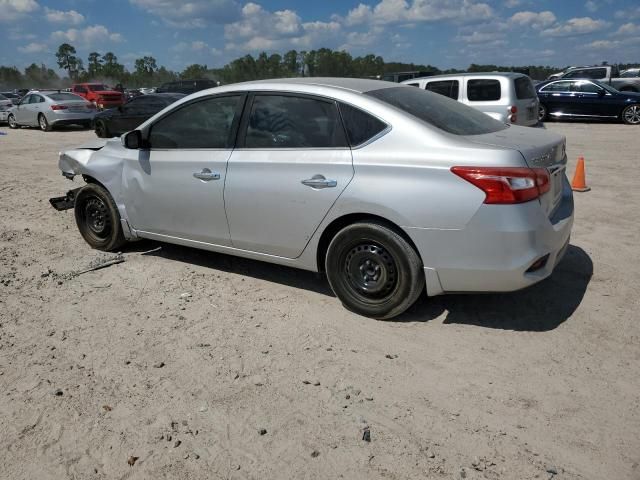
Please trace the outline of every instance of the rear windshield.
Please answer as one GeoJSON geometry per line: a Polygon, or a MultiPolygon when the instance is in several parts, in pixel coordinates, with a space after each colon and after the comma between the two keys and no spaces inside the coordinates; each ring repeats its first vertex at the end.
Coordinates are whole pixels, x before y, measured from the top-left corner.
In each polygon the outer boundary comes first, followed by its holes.
{"type": "Polygon", "coordinates": [[[506,129],[506,125],[477,110],[442,95],[415,88],[405,87],[391,87],[367,92],[366,95],[376,98],[412,115],[422,121],[447,132],[458,135],[477,135],[490,133],[506,129]]]}
{"type": "Polygon", "coordinates": [[[527,99],[536,97],[536,93],[531,80],[527,77],[519,77],[514,80],[515,85],[516,97],[519,99],[527,99]]]}
{"type": "Polygon", "coordinates": [[[52,94],[48,94],[47,96],[51,99],[55,101],[80,101],[85,102],[84,98],[80,97],[80,96],[69,93],[54,93],[52,94]]]}

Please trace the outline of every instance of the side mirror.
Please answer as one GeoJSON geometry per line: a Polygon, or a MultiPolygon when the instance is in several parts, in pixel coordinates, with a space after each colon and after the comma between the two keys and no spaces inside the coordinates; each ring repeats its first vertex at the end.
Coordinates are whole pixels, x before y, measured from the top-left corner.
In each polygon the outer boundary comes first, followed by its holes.
{"type": "Polygon", "coordinates": [[[598,96],[600,97],[604,97],[606,95],[606,91],[604,89],[600,89],[599,91],[598,89],[598,96]]]}
{"type": "Polygon", "coordinates": [[[122,143],[125,148],[130,149],[138,149],[142,148],[143,142],[142,135],[140,130],[134,130],[125,134],[122,138],[122,143]]]}

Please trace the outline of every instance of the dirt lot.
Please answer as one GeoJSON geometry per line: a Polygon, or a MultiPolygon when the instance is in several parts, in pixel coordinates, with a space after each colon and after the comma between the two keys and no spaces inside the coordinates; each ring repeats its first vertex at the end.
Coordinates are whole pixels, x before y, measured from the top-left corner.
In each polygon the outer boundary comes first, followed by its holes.
{"type": "Polygon", "coordinates": [[[398,321],[375,321],[349,314],[332,295],[325,281],[310,273],[169,245],[150,255],[139,254],[160,244],[142,241],[123,250],[124,263],[73,278],[71,274],[106,256],[90,249],[79,236],[71,212],[55,212],[46,201],[72,187],[57,171],[57,151],[94,137],[91,131],[0,130],[0,180],[0,477],[10,479],[72,479],[157,478],[204,479],[337,478],[640,479],[640,227],[639,128],[613,124],[550,123],[546,128],[567,135],[571,173],[578,155],[585,155],[591,192],[576,195],[576,223],[569,253],[550,279],[518,294],[426,297],[398,321]],[[362,441],[364,427],[370,427],[371,442],[362,441]]]}

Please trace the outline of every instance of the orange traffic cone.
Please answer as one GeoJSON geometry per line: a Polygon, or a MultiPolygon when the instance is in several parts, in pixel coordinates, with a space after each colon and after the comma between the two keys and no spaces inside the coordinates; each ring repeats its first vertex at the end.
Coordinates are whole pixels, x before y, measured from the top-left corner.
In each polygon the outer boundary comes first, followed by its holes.
{"type": "Polygon", "coordinates": [[[584,160],[584,156],[579,156],[577,165],[576,169],[571,185],[573,191],[582,192],[590,191],[592,189],[586,185],[586,180],[584,160]]]}

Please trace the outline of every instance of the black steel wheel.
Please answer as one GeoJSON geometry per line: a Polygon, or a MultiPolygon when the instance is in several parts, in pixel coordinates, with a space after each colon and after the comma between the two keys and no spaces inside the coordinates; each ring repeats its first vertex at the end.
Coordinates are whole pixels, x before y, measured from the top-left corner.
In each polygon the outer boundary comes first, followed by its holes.
{"type": "Polygon", "coordinates": [[[425,279],[420,258],[411,245],[400,235],[390,227],[376,223],[358,223],[343,228],[332,240],[328,247],[325,266],[329,282],[335,294],[347,308],[362,315],[382,319],[391,318],[399,315],[412,305],[424,289],[425,279]]]}
{"type": "Polygon", "coordinates": [[[118,248],[126,242],[120,222],[120,217],[116,206],[110,194],[102,186],[95,184],[88,184],[80,190],[76,197],[75,204],[75,217],[78,228],[85,241],[93,248],[105,251],[110,251],[118,248]]]}

